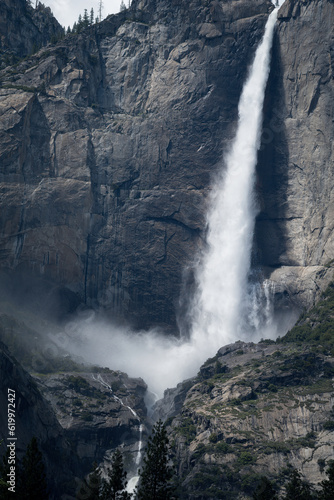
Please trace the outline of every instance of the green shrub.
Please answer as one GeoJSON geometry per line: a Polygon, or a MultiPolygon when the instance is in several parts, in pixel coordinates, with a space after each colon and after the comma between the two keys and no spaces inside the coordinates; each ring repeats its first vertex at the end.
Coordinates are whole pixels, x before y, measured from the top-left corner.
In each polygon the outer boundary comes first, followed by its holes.
{"type": "Polygon", "coordinates": [[[210,443],[217,443],[218,439],[218,438],[217,434],[213,433],[212,433],[209,438],[210,443]]]}
{"type": "Polygon", "coordinates": [[[226,454],[232,452],[233,450],[232,446],[223,441],[221,441],[215,446],[214,451],[219,453],[226,454]]]}
{"type": "Polygon", "coordinates": [[[334,430],[334,422],[333,420],[329,420],[325,422],[324,421],[323,428],[325,430],[334,430]]]}
{"type": "Polygon", "coordinates": [[[254,455],[254,454],[247,451],[242,451],[238,457],[237,460],[237,464],[241,466],[243,466],[250,465],[255,463],[257,459],[254,455]]]}

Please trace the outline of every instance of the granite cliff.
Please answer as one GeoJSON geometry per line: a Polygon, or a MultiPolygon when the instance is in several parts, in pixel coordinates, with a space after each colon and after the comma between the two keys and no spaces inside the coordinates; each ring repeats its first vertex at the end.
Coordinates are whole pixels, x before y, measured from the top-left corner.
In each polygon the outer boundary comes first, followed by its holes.
{"type": "Polygon", "coordinates": [[[64,35],[64,30],[58,22],[53,16],[50,8],[46,7],[41,2],[36,2],[37,6],[34,9],[28,0],[3,0],[0,4],[0,68],[15,64],[21,59],[30,55],[34,52],[51,41],[54,41],[64,35]]]}
{"type": "Polygon", "coordinates": [[[61,297],[65,296],[74,307],[79,302],[107,307],[119,318],[125,317],[139,327],[161,324],[175,327],[182,282],[191,281],[191,265],[202,240],[205,227],[205,200],[212,174],[216,171],[224,146],[233,133],[237,116],[237,105],[243,81],[272,6],[268,0],[221,2],[194,2],[133,2],[130,10],[111,17],[76,36],[68,36],[55,46],[50,46],[1,73],[1,229],[1,268],[12,284],[15,270],[21,279],[25,272],[32,284],[33,277],[41,278],[61,297]]]}
{"type": "Polygon", "coordinates": [[[17,463],[16,484],[18,484],[20,475],[19,469],[22,463],[22,458],[32,437],[36,437],[45,462],[50,499],[74,499],[82,487],[86,495],[88,490],[83,478],[91,471],[93,463],[97,462],[102,469],[109,467],[112,455],[116,448],[121,447],[129,478],[137,474],[138,465],[152,424],[147,412],[145,401],[147,394],[147,386],[142,379],[132,379],[122,372],[74,361],[54,343],[45,344],[45,332],[51,329],[52,325],[28,316],[29,326],[24,322],[24,315],[10,310],[8,315],[0,315],[0,337],[6,340],[11,352],[1,342],[0,351],[0,400],[1,404],[0,427],[0,456],[5,455],[9,435],[7,411],[8,405],[8,390],[15,395],[15,415],[16,459],[17,463]]]}
{"type": "MultiPolygon", "coordinates": [[[[107,461],[112,450],[123,442],[129,457],[138,454],[141,436],[150,426],[144,403],[146,384],[118,372],[78,365],[52,344],[58,356],[45,356],[41,347],[50,326],[36,312],[61,320],[80,305],[108,308],[114,318],[130,322],[138,328],[160,325],[174,332],[184,307],[182,289],[192,290],[194,260],[204,244],[206,201],[215,172],[236,128],[238,100],[247,71],[272,6],[269,0],[192,1],[134,0],[130,9],[54,44],[44,45],[60,32],[57,23],[18,0],[16,13],[7,0],[0,0],[1,21],[0,124],[0,271],[1,337],[35,378],[35,383],[3,347],[1,354],[2,403],[9,385],[13,385],[22,401],[20,419],[26,426],[18,430],[23,447],[35,428],[51,472],[57,480],[64,472],[47,450],[56,440],[66,456],[69,439],[76,453],[71,474],[85,474],[92,460],[107,461]],[[42,48],[35,53],[33,37],[42,48]],[[140,430],[139,419],[147,428],[140,430]],[[46,418],[42,423],[36,412],[46,418]]],[[[317,337],[316,345],[309,344],[304,330],[298,330],[304,343],[241,343],[223,348],[201,368],[198,377],[167,391],[155,414],[166,418],[184,498],[221,497],[221,489],[228,491],[229,498],[248,498],[264,471],[281,488],[283,475],[294,465],[315,484],[322,478],[325,463],[331,457],[333,444],[333,351],[317,337]]],[[[333,0],[286,0],[279,13],[264,111],[264,130],[257,171],[258,213],[252,262],[261,274],[275,284],[275,308],[309,308],[333,278],[333,92],[333,0]]],[[[304,319],[310,336],[323,317],[304,319]]]]}
{"type": "MultiPolygon", "coordinates": [[[[130,9],[93,26],[78,36],[68,36],[55,46],[50,46],[1,73],[1,268],[12,284],[14,273],[44,280],[67,309],[75,308],[79,302],[107,307],[119,318],[127,317],[137,328],[160,324],[175,327],[177,314],[182,310],[182,286],[191,286],[194,257],[202,245],[205,226],[206,196],[223,152],[235,128],[240,91],[271,6],[269,0],[219,2],[133,1],[130,9]]],[[[333,259],[331,176],[333,124],[332,26],[333,4],[329,1],[286,0],[280,12],[274,44],[271,75],[267,92],[263,141],[258,168],[258,190],[261,208],[256,227],[255,264],[276,283],[277,299],[292,300],[297,307],[309,307],[332,277],[332,270],[325,266],[333,259]]],[[[32,50],[26,42],[22,56],[32,50]]],[[[1,1],[1,7],[8,10],[7,2],[1,1]]]]}
{"type": "Polygon", "coordinates": [[[261,209],[257,222],[256,234],[259,263],[267,268],[266,274],[276,285],[276,290],[280,297],[289,296],[297,305],[309,308],[333,277],[331,268],[333,256],[333,151],[332,144],[334,131],[333,112],[334,73],[333,58],[333,31],[334,7],[332,1],[294,1],[286,0],[278,14],[277,32],[273,49],[271,77],[268,84],[264,120],[263,142],[258,165],[258,187],[261,209]]]}

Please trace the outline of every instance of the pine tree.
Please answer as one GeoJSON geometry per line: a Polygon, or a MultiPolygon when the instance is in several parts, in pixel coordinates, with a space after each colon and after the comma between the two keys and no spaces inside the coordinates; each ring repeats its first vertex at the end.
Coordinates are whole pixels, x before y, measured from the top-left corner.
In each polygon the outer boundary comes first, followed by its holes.
{"type": "Polygon", "coordinates": [[[153,428],[152,434],[149,438],[144,459],[144,465],[139,474],[139,484],[137,492],[137,500],[170,500],[172,497],[172,488],[170,482],[172,476],[172,472],[171,468],[168,464],[169,459],[168,454],[168,439],[165,427],[160,419],[153,428]]]}
{"type": "Polygon", "coordinates": [[[43,461],[43,457],[38,447],[37,439],[34,436],[27,447],[26,453],[22,462],[23,465],[22,470],[22,490],[20,495],[20,499],[29,500],[48,500],[49,497],[47,485],[45,467],[43,461]]]}
{"type": "Polygon", "coordinates": [[[83,28],[83,23],[82,16],[80,13],[78,19],[77,23],[76,32],[79,33],[83,28]]]}
{"type": "Polygon", "coordinates": [[[312,495],[310,486],[306,482],[302,480],[301,475],[298,471],[294,469],[290,475],[290,480],[286,487],[286,494],[283,498],[283,500],[312,500],[312,495]]]}
{"type": "Polygon", "coordinates": [[[84,29],[88,27],[89,25],[89,18],[87,9],[84,9],[83,22],[83,27],[84,29]]]}
{"type": "Polygon", "coordinates": [[[328,479],[321,482],[320,485],[323,488],[319,491],[318,495],[318,499],[321,500],[333,500],[334,498],[334,461],[332,460],[329,465],[328,469],[326,471],[328,478],[328,479]]]}
{"type": "Polygon", "coordinates": [[[90,25],[94,24],[94,10],[95,9],[91,8],[90,15],[90,25]]]}
{"type": "Polygon", "coordinates": [[[100,500],[100,492],[102,484],[101,477],[101,471],[97,464],[94,462],[90,473],[86,479],[80,485],[79,489],[78,489],[76,498],[80,499],[85,498],[85,500],[100,500]]]}
{"type": "Polygon", "coordinates": [[[126,10],[126,6],[124,2],[124,0],[122,0],[120,6],[120,12],[124,11],[126,10]]]}
{"type": "Polygon", "coordinates": [[[126,492],[126,478],[127,474],[124,470],[123,458],[121,452],[118,450],[116,450],[113,456],[111,466],[108,470],[108,481],[104,480],[103,483],[101,498],[103,500],[131,500],[132,495],[126,492]]]}
{"type": "Polygon", "coordinates": [[[253,495],[253,500],[278,500],[278,497],[275,491],[271,482],[264,476],[263,476],[253,495]]]}

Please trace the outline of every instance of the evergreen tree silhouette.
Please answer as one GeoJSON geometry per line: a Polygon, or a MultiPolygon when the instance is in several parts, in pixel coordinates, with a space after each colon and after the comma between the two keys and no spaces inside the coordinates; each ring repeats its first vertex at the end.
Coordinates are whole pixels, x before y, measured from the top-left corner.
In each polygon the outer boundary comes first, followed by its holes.
{"type": "Polygon", "coordinates": [[[271,482],[264,476],[263,476],[260,481],[253,495],[253,500],[278,500],[278,497],[275,491],[271,482]]]}
{"type": "Polygon", "coordinates": [[[84,29],[88,27],[90,23],[87,9],[84,9],[83,22],[82,20],[83,27],[84,29]]]}
{"type": "Polygon", "coordinates": [[[20,500],[48,500],[49,498],[46,477],[45,467],[43,461],[43,457],[38,447],[37,439],[34,436],[27,447],[26,453],[23,458],[22,465],[20,500]]]}
{"type": "Polygon", "coordinates": [[[144,465],[140,473],[139,483],[137,491],[137,500],[171,500],[173,488],[170,483],[172,476],[172,470],[168,463],[169,459],[168,452],[168,445],[169,443],[165,427],[160,419],[154,426],[146,448],[146,454],[144,458],[144,465]]]}
{"type": "Polygon", "coordinates": [[[127,474],[124,470],[123,458],[121,452],[117,449],[114,454],[112,459],[111,468],[108,469],[108,480],[104,480],[102,489],[101,498],[103,500],[130,500],[132,497],[132,495],[126,492],[126,478],[127,474]]]}
{"type": "Polygon", "coordinates": [[[327,480],[323,480],[319,485],[323,488],[319,491],[318,495],[318,499],[321,500],[333,500],[334,498],[334,460],[330,461],[328,469],[326,471],[328,478],[327,480]]]}
{"type": "Polygon", "coordinates": [[[283,500],[312,500],[313,498],[310,486],[301,478],[301,474],[295,469],[290,473],[290,480],[286,487],[286,494],[283,498],[283,500]]]}
{"type": "MultiPolygon", "coordinates": [[[[102,484],[101,475],[101,471],[96,462],[94,462],[90,473],[85,483],[84,491],[86,492],[85,497],[84,495],[85,500],[100,500],[100,492],[102,484]]],[[[80,495],[79,498],[83,498],[80,495]]]]}

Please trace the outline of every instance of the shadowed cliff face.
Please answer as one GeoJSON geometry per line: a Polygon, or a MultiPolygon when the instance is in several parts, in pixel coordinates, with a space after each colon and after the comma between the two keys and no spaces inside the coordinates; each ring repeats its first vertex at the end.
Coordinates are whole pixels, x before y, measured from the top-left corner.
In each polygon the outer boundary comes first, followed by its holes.
{"type": "Polygon", "coordinates": [[[23,57],[30,55],[42,46],[50,42],[50,40],[63,36],[63,29],[56,19],[54,18],[50,9],[39,2],[35,10],[26,0],[1,0],[0,5],[0,68],[13,64],[23,57]]]}
{"type": "Polygon", "coordinates": [[[43,458],[46,466],[48,482],[52,490],[51,498],[59,498],[66,488],[70,492],[75,490],[73,475],[78,473],[78,467],[79,461],[66,438],[63,430],[59,424],[51,408],[38,391],[36,383],[9,353],[4,344],[0,343],[0,395],[1,409],[0,421],[1,457],[6,453],[8,441],[8,417],[7,413],[9,394],[15,406],[15,435],[17,439],[15,452],[17,461],[16,470],[18,469],[18,461],[21,461],[27,446],[33,436],[38,439],[39,446],[43,453],[43,458]]]}
{"type": "Polygon", "coordinates": [[[259,190],[261,202],[261,212],[258,218],[256,232],[260,263],[268,267],[267,275],[276,283],[277,295],[288,294],[297,305],[309,307],[333,276],[331,261],[333,257],[333,149],[332,145],[334,133],[333,116],[334,89],[333,82],[333,36],[334,4],[330,1],[296,1],[286,0],[278,15],[277,33],[274,45],[272,71],[268,86],[262,150],[258,167],[259,190]]]}
{"type": "Polygon", "coordinates": [[[79,300],[109,308],[115,316],[124,317],[139,328],[158,324],[174,326],[184,273],[191,275],[193,260],[202,244],[202,233],[205,226],[205,198],[222,153],[235,128],[239,95],[251,60],[272,6],[268,0],[220,2],[192,2],[134,2],[131,10],[112,17],[77,36],[69,36],[56,46],[46,48],[14,68],[2,71],[0,152],[1,178],[1,267],[6,275],[32,276],[42,278],[49,286],[72,293],[73,304],[79,300]]]}

